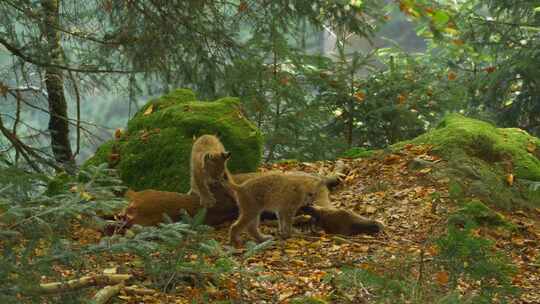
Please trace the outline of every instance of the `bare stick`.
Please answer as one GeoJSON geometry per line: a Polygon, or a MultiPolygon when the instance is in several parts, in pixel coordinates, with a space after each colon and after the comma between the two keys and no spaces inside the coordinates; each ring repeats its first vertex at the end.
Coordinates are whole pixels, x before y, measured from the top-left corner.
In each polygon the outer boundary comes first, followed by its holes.
{"type": "Polygon", "coordinates": [[[143,295],[152,295],[157,293],[158,292],[152,289],[135,287],[136,286],[127,286],[129,287],[124,287],[124,291],[128,294],[143,295]]]}
{"type": "Polygon", "coordinates": [[[78,289],[84,288],[90,286],[96,286],[118,284],[128,280],[132,278],[132,276],[128,274],[101,274],[103,275],[88,276],[82,277],[78,279],[75,279],[64,282],[57,282],[40,284],[40,288],[39,293],[45,294],[56,293],[78,289]]]}

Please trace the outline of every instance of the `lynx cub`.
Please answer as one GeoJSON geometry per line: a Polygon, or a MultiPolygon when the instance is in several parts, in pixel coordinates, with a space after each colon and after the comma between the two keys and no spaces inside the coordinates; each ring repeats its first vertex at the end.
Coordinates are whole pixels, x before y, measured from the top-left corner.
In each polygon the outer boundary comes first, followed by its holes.
{"type": "Polygon", "coordinates": [[[294,217],[299,208],[312,203],[321,187],[325,187],[324,181],[317,179],[308,179],[304,176],[280,173],[274,173],[256,177],[248,180],[241,184],[237,184],[231,179],[227,179],[224,183],[225,186],[230,188],[235,194],[239,210],[239,216],[236,222],[231,225],[229,237],[232,244],[238,247],[241,243],[240,236],[245,229],[253,237],[260,242],[270,239],[271,236],[262,234],[259,230],[259,226],[260,216],[263,211],[268,211],[275,212],[279,221],[279,230],[282,237],[286,238],[290,236],[294,217]]]}
{"type": "Polygon", "coordinates": [[[224,147],[217,137],[212,135],[203,135],[196,140],[193,145],[191,157],[191,188],[188,194],[195,194],[199,196],[201,206],[208,208],[214,206],[217,201],[211,192],[209,186],[213,183],[220,182],[225,179],[229,179],[229,173],[227,169],[226,163],[231,154],[225,151],[224,147]]]}

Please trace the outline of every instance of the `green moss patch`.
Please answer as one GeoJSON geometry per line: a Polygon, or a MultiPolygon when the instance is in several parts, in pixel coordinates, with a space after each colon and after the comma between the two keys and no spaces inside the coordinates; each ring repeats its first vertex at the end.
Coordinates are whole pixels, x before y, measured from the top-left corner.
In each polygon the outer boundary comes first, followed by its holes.
{"type": "Polygon", "coordinates": [[[540,195],[537,196],[533,186],[540,182],[540,139],[530,135],[523,130],[512,128],[498,128],[486,122],[465,117],[458,114],[450,114],[441,122],[437,128],[412,140],[398,143],[392,146],[392,150],[399,150],[406,144],[428,144],[433,146],[433,152],[439,155],[447,161],[449,165],[446,173],[457,181],[463,189],[465,195],[475,197],[505,209],[516,207],[535,207],[540,206],[540,195]],[[515,182],[509,183],[508,178],[511,173],[515,182]]]}
{"type": "Polygon", "coordinates": [[[454,214],[449,218],[449,222],[453,224],[463,224],[473,222],[478,225],[492,227],[502,227],[512,229],[513,225],[506,220],[503,215],[493,210],[487,206],[477,199],[474,199],[467,202],[454,214]]]}
{"type": "Polygon", "coordinates": [[[180,89],[148,102],[128,123],[127,131],[118,139],[104,143],[84,165],[95,165],[106,161],[112,167],[119,169],[121,179],[131,188],[135,190],[152,189],[182,192],[189,190],[189,161],[194,138],[206,134],[213,134],[218,136],[228,151],[232,152],[232,157],[229,161],[229,169],[234,173],[255,171],[261,160],[263,141],[261,133],[242,113],[239,99],[228,97],[213,101],[197,101],[192,91],[180,89]]]}
{"type": "Polygon", "coordinates": [[[340,157],[345,158],[368,158],[374,155],[375,151],[373,150],[369,150],[365,148],[359,147],[354,147],[344,152],[340,155],[340,157]]]}

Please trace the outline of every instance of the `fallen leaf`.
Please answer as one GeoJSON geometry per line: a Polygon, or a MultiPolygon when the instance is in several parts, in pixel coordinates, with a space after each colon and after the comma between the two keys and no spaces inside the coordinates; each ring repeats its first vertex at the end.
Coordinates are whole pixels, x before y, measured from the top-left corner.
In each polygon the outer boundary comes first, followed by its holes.
{"type": "Polygon", "coordinates": [[[448,272],[444,271],[439,271],[441,272],[437,272],[435,276],[436,277],[436,281],[439,285],[443,285],[443,286],[448,284],[449,280],[449,276],[448,272]]]}
{"type": "Polygon", "coordinates": [[[525,245],[525,241],[523,237],[519,236],[515,236],[514,238],[513,236],[511,240],[513,244],[519,247],[523,247],[525,245]]]}
{"type": "Polygon", "coordinates": [[[117,153],[111,153],[108,158],[109,164],[113,165],[117,163],[120,159],[120,155],[117,153]]]}
{"type": "Polygon", "coordinates": [[[83,199],[87,201],[91,201],[94,200],[94,197],[89,193],[85,191],[82,191],[80,194],[83,199]]]}
{"type": "Polygon", "coordinates": [[[4,83],[0,82],[0,95],[4,97],[6,97],[9,89],[4,83]]]}
{"type": "Polygon", "coordinates": [[[288,290],[284,290],[280,291],[279,296],[279,302],[281,302],[290,297],[294,295],[294,290],[290,289],[286,289],[288,290]]]}
{"type": "Polygon", "coordinates": [[[507,182],[509,186],[512,186],[514,181],[514,175],[510,173],[511,174],[507,174],[506,179],[507,182]]]}
{"type": "Polygon", "coordinates": [[[455,72],[451,71],[448,74],[448,80],[453,81],[457,79],[457,74],[455,72]]]}
{"type": "Polygon", "coordinates": [[[240,3],[238,7],[238,12],[240,13],[245,12],[248,8],[248,4],[244,1],[240,2],[240,3]]]}
{"type": "Polygon", "coordinates": [[[150,134],[148,131],[144,131],[141,135],[140,138],[143,142],[147,142],[149,138],[150,134]]]}
{"type": "Polygon", "coordinates": [[[400,156],[395,154],[391,154],[387,156],[386,156],[384,160],[385,165],[386,164],[390,164],[398,162],[400,160],[401,160],[400,156]]]}
{"type": "Polygon", "coordinates": [[[427,248],[427,251],[430,256],[437,256],[439,254],[439,250],[437,246],[436,245],[432,245],[427,248]]]}
{"type": "Polygon", "coordinates": [[[375,207],[371,206],[367,206],[365,210],[365,213],[369,214],[373,214],[378,210],[375,207]]]}
{"type": "Polygon", "coordinates": [[[535,152],[537,147],[535,143],[529,141],[527,145],[527,148],[526,148],[529,153],[533,153],[535,152]]]}
{"type": "Polygon", "coordinates": [[[361,91],[357,91],[354,95],[355,98],[357,102],[361,102],[365,100],[366,95],[365,93],[361,91]]]}
{"type": "Polygon", "coordinates": [[[121,138],[123,134],[123,132],[121,128],[117,128],[115,131],[114,136],[116,140],[122,139],[121,138]]]}
{"type": "Polygon", "coordinates": [[[398,93],[397,100],[399,104],[404,104],[407,98],[407,94],[405,93],[400,93],[399,95],[398,93]]]}
{"type": "Polygon", "coordinates": [[[487,67],[483,70],[488,73],[494,73],[492,72],[496,71],[496,67],[490,66],[491,67],[487,67]]]}
{"type": "Polygon", "coordinates": [[[143,114],[145,116],[152,114],[154,109],[153,106],[155,105],[151,104],[145,111],[143,114]]]}
{"type": "Polygon", "coordinates": [[[425,174],[429,173],[432,169],[431,167],[426,167],[428,168],[421,169],[419,172],[423,174],[425,174]]]}

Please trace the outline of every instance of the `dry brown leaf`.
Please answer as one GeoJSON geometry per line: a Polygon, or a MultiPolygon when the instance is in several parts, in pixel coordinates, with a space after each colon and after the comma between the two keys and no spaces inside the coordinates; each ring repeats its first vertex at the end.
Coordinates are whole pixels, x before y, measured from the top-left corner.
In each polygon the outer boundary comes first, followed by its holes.
{"type": "Polygon", "coordinates": [[[529,153],[533,153],[535,152],[537,147],[536,144],[530,141],[529,141],[527,145],[527,148],[526,148],[529,153]]]}
{"type": "Polygon", "coordinates": [[[148,131],[144,131],[141,135],[140,138],[143,142],[147,142],[149,138],[150,134],[148,131]]]}
{"type": "Polygon", "coordinates": [[[507,182],[509,186],[512,186],[514,181],[514,175],[510,173],[511,174],[507,174],[506,179],[507,182]]]}
{"type": "Polygon", "coordinates": [[[438,255],[439,251],[438,247],[436,245],[432,245],[427,248],[427,251],[430,256],[434,256],[438,255]]]}
{"type": "Polygon", "coordinates": [[[281,290],[279,293],[279,302],[281,302],[290,297],[294,295],[295,293],[293,289],[288,289],[286,290],[281,290]]]}
{"type": "Polygon", "coordinates": [[[109,164],[113,165],[117,163],[120,159],[120,154],[116,153],[111,153],[108,157],[109,164]]]}
{"type": "Polygon", "coordinates": [[[440,271],[435,274],[436,282],[440,285],[444,286],[448,284],[449,280],[449,273],[445,271],[440,271]]]}
{"type": "Polygon", "coordinates": [[[371,206],[367,206],[365,210],[365,213],[369,214],[373,214],[378,210],[375,207],[371,206]]]}
{"type": "Polygon", "coordinates": [[[384,160],[384,163],[387,164],[392,164],[397,162],[401,160],[400,156],[395,154],[391,154],[387,156],[386,156],[384,160]]]}
{"type": "Polygon", "coordinates": [[[398,104],[404,104],[406,102],[407,98],[407,93],[400,93],[402,94],[398,94],[397,99],[398,104]]]}
{"type": "Polygon", "coordinates": [[[117,140],[121,139],[121,138],[123,134],[123,132],[121,128],[117,128],[115,131],[114,136],[115,139],[117,140]]]}
{"type": "Polygon", "coordinates": [[[359,103],[364,101],[366,96],[366,94],[365,93],[361,91],[357,91],[354,95],[355,98],[358,103],[359,101],[359,103]]]}
{"type": "Polygon", "coordinates": [[[248,8],[248,4],[244,1],[240,2],[240,3],[238,7],[238,12],[241,13],[245,12],[248,8]]]}
{"type": "Polygon", "coordinates": [[[523,237],[519,236],[515,236],[514,238],[513,236],[511,240],[513,244],[519,247],[523,247],[525,244],[525,239],[523,237]]]}
{"type": "Polygon", "coordinates": [[[0,82],[0,95],[4,97],[6,97],[9,89],[4,83],[0,82]]]}

